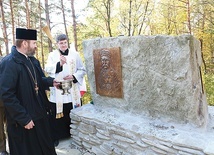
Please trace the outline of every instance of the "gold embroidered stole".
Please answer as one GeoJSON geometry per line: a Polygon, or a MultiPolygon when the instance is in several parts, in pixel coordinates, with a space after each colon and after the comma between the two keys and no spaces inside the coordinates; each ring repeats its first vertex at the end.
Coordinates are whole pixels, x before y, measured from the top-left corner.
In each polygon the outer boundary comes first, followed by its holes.
{"type": "MultiPolygon", "coordinates": [[[[67,60],[67,63],[63,65],[63,70],[56,76],[56,80],[58,80],[60,81],[64,79],[62,78],[68,75],[73,75],[75,73],[76,69],[76,56],[74,52],[72,51],[70,51],[68,56],[65,56],[67,60]]],[[[69,90],[70,94],[67,94],[72,96],[72,102],[73,108],[79,107],[81,104],[81,98],[79,86],[78,82],[76,83],[72,83],[72,88],[69,90]]],[[[56,118],[60,118],[63,117],[63,99],[62,90],[58,89],[54,89],[56,90],[56,118]]]]}

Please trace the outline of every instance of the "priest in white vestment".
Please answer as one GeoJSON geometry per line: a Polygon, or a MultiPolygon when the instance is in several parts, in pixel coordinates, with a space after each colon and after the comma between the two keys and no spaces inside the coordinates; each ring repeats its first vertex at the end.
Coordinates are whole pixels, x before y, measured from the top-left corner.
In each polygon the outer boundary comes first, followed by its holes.
{"type": "Polygon", "coordinates": [[[56,37],[56,42],[58,49],[51,52],[48,57],[47,62],[45,66],[45,70],[48,75],[54,78],[59,81],[68,80],[72,80],[72,87],[68,91],[68,93],[63,94],[63,91],[54,87],[50,87],[50,100],[52,107],[53,112],[55,117],[50,120],[53,131],[53,137],[56,147],[58,144],[60,139],[70,137],[70,118],[69,114],[71,109],[81,106],[81,101],[80,86],[82,89],[84,82],[84,78],[86,71],[80,56],[73,46],[70,50],[68,47],[68,39],[65,34],[61,34],[56,37]]]}

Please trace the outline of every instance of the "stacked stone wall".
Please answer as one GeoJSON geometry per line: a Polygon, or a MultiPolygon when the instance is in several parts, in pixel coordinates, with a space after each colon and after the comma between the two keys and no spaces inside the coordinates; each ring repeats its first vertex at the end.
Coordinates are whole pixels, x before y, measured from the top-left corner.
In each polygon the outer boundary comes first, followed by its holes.
{"type": "Polygon", "coordinates": [[[101,110],[95,110],[97,112],[94,112],[94,106],[92,105],[87,105],[80,108],[71,111],[70,116],[72,120],[71,129],[72,138],[75,145],[79,147],[83,147],[89,151],[94,153],[97,155],[211,155],[213,154],[209,147],[209,143],[212,141],[213,137],[208,132],[204,133],[202,129],[200,130],[190,128],[188,129],[179,127],[180,125],[163,124],[149,120],[147,126],[143,127],[140,120],[134,123],[129,123],[128,121],[133,117],[133,119],[140,119],[135,117],[137,116],[128,116],[127,122],[131,126],[124,125],[125,122],[119,122],[121,121],[114,122],[114,120],[108,119],[102,119],[114,113],[106,113],[101,110]],[[98,113],[96,114],[100,117],[93,117],[94,113],[98,113]],[[86,114],[82,113],[86,112],[86,114]]]}

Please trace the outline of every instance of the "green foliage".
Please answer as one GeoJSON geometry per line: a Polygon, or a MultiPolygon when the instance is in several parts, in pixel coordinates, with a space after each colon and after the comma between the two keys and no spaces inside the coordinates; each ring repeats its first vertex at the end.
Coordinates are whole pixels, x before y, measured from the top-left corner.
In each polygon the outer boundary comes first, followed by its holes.
{"type": "Polygon", "coordinates": [[[214,73],[208,73],[204,75],[205,83],[205,88],[207,99],[208,104],[214,106],[214,73]]]}
{"type": "Polygon", "coordinates": [[[90,90],[88,91],[83,95],[82,99],[82,103],[83,105],[88,103],[92,101],[91,94],[90,95],[90,90]]]}
{"type": "Polygon", "coordinates": [[[208,59],[206,63],[206,69],[204,64],[202,67],[202,77],[203,81],[202,79],[204,85],[205,95],[206,93],[207,101],[208,105],[214,106],[214,63],[212,63],[211,59],[208,59]]]}
{"type": "MultiPolygon", "coordinates": [[[[189,33],[188,23],[191,27],[191,33],[198,39],[202,40],[202,49],[204,61],[204,65],[206,66],[206,74],[203,75],[203,79],[209,105],[214,105],[214,62],[212,62],[214,55],[214,10],[213,0],[158,0],[137,0],[133,1],[127,0],[89,0],[87,8],[81,11],[85,14],[84,21],[78,21],[77,24],[78,49],[84,62],[82,42],[85,40],[101,37],[109,37],[110,33],[114,37],[122,34],[126,36],[167,34],[168,35],[180,35],[185,33],[189,33]],[[186,7],[189,1],[190,8],[186,7]]],[[[38,36],[38,52],[36,57],[40,60],[41,64],[45,64],[49,51],[47,42],[47,36],[40,31],[40,27],[43,27],[46,23],[44,6],[38,6],[37,2],[32,0],[28,2],[31,16],[31,24],[32,28],[37,28],[39,37],[42,34],[43,43],[41,45],[41,40],[38,36]],[[39,24],[40,18],[38,8],[41,7],[42,18],[41,21],[41,25],[39,24]],[[43,48],[43,54],[41,52],[43,48]]],[[[62,25],[62,18],[60,1],[49,1],[49,10],[51,26],[51,31],[53,31],[57,26],[62,25]]],[[[14,21],[15,27],[26,27],[26,10],[25,6],[21,0],[13,1],[14,21]]],[[[70,1],[64,1],[67,25],[70,40],[72,40],[73,33],[71,13],[70,10],[70,1]]],[[[11,37],[11,14],[9,0],[5,0],[3,5],[4,5],[5,22],[7,27],[8,33],[11,37]]],[[[92,100],[88,82],[87,83],[87,92],[83,97],[83,104],[90,102],[92,100]]],[[[64,28],[58,29],[56,33],[64,33],[64,28]]],[[[45,1],[41,1],[43,5],[45,1]]],[[[78,18],[78,13],[76,17],[78,18]]]]}

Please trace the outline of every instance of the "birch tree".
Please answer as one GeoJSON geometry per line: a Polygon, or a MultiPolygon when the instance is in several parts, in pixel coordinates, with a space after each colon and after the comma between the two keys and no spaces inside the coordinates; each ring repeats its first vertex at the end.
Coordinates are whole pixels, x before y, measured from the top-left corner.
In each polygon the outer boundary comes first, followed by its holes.
{"type": "MultiPolygon", "coordinates": [[[[50,22],[50,18],[49,9],[48,0],[45,0],[45,8],[46,22],[49,29],[51,32],[50,22]]],[[[52,43],[50,39],[48,37],[48,42],[49,52],[52,52],[53,50],[52,43]]]]}
{"type": "Polygon", "coordinates": [[[12,0],[9,0],[10,8],[11,15],[10,13],[11,17],[11,23],[12,29],[11,27],[12,31],[12,42],[14,46],[15,42],[15,27],[14,14],[13,4],[12,0]]]}
{"type": "Polygon", "coordinates": [[[76,51],[78,51],[77,36],[77,27],[76,20],[75,11],[74,4],[74,0],[71,0],[71,4],[72,16],[72,22],[73,34],[74,44],[76,51]]]}
{"type": "Polygon", "coordinates": [[[121,31],[125,32],[125,35],[131,36],[145,34],[149,25],[151,15],[154,9],[154,4],[152,0],[126,0],[122,1],[123,0],[119,1],[119,20],[121,31]]]}
{"type": "MultiPolygon", "coordinates": [[[[69,36],[68,34],[67,25],[65,14],[65,12],[63,0],[61,0],[61,7],[63,19],[64,26],[65,32],[66,35],[69,36]]],[[[70,42],[68,38],[68,45],[70,45],[70,42]]]]}
{"type": "Polygon", "coordinates": [[[28,0],[25,0],[25,6],[26,12],[25,10],[26,14],[26,26],[27,28],[31,28],[30,21],[30,12],[28,4],[28,0]]]}
{"type": "Polygon", "coordinates": [[[6,54],[9,54],[8,40],[7,27],[6,25],[4,11],[3,2],[4,1],[0,0],[0,11],[1,15],[2,25],[1,24],[2,28],[2,29],[4,40],[5,45],[6,49],[6,54]]]}
{"type": "Polygon", "coordinates": [[[114,21],[114,17],[112,15],[112,10],[114,9],[114,5],[113,0],[96,0],[92,1],[89,1],[89,6],[93,11],[93,18],[89,17],[88,20],[89,21],[95,25],[92,26],[96,29],[95,30],[101,29],[98,31],[103,31],[101,35],[101,33],[98,35],[103,36],[107,36],[111,37],[115,35],[114,34],[112,31],[112,24],[114,21]]]}

